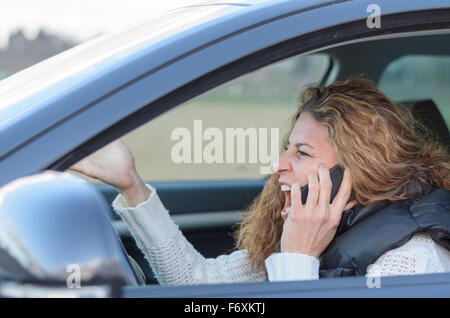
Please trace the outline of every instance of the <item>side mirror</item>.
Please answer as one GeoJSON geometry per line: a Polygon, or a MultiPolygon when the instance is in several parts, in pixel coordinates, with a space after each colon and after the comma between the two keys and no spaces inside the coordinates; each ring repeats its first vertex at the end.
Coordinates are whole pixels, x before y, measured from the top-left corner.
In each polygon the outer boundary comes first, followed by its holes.
{"type": "Polygon", "coordinates": [[[38,282],[51,282],[72,288],[76,285],[108,284],[112,281],[121,285],[138,285],[138,276],[123,246],[108,217],[110,207],[99,191],[85,180],[70,173],[47,171],[43,173],[18,179],[0,189],[0,278],[7,281],[40,283],[38,282]]]}

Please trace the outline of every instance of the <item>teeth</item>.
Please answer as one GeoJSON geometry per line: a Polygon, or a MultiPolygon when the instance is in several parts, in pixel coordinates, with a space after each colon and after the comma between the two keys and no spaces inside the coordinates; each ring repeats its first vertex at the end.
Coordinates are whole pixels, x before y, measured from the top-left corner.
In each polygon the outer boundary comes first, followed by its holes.
{"type": "Polygon", "coordinates": [[[291,207],[287,207],[286,210],[287,213],[290,213],[292,208],[291,207]]]}
{"type": "Polygon", "coordinates": [[[286,185],[282,185],[281,187],[281,191],[291,191],[290,187],[286,185]]]}

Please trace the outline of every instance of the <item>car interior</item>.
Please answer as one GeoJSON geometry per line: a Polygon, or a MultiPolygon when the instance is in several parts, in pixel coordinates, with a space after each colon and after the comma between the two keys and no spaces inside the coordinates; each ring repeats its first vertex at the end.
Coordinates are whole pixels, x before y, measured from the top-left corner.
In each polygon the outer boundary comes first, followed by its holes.
{"type": "MultiPolygon", "coordinates": [[[[398,36],[341,45],[310,53],[310,55],[322,54],[329,59],[328,68],[320,80],[325,85],[337,80],[341,80],[353,75],[362,75],[372,81],[394,101],[408,107],[416,118],[432,129],[443,144],[449,147],[450,139],[449,127],[450,121],[450,94],[448,90],[450,83],[450,34],[420,35],[410,36],[398,36]],[[418,65],[417,61],[423,61],[423,73],[413,71],[410,65],[418,65]],[[444,71],[442,65],[447,67],[444,71]]],[[[232,234],[240,217],[264,186],[267,176],[261,176],[253,178],[186,180],[173,178],[169,180],[144,180],[156,188],[160,198],[185,236],[204,257],[213,258],[225,253],[230,253],[234,247],[234,240],[232,234]]],[[[134,259],[145,274],[147,284],[157,284],[152,271],[125,225],[115,213],[111,210],[111,219],[129,255],[134,259]]],[[[117,191],[109,185],[96,184],[110,205],[117,195],[117,191]]],[[[145,125],[153,125],[151,121],[145,125]]],[[[292,93],[298,95],[300,91],[292,93]]],[[[173,112],[178,112],[178,107],[173,112]]]]}

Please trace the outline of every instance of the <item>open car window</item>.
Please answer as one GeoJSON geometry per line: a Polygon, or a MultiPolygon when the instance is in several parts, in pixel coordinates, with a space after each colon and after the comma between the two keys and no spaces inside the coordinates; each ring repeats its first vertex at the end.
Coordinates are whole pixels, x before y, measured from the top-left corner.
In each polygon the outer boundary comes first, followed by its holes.
{"type": "Polygon", "coordinates": [[[252,179],[265,178],[262,168],[267,169],[272,164],[267,160],[271,155],[278,154],[281,140],[288,131],[291,119],[297,107],[299,94],[304,86],[311,83],[321,83],[330,66],[329,56],[322,54],[293,57],[242,76],[160,116],[123,137],[135,157],[137,169],[144,180],[161,181],[252,179]]]}

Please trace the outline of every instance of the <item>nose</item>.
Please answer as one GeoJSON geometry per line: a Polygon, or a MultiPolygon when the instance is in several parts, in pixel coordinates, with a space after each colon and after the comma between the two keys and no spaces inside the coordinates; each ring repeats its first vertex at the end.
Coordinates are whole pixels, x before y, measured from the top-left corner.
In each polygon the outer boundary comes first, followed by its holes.
{"type": "Polygon", "coordinates": [[[281,156],[278,162],[274,164],[274,171],[280,174],[283,174],[290,171],[291,169],[291,164],[289,159],[289,155],[288,151],[285,151],[281,156]]]}

